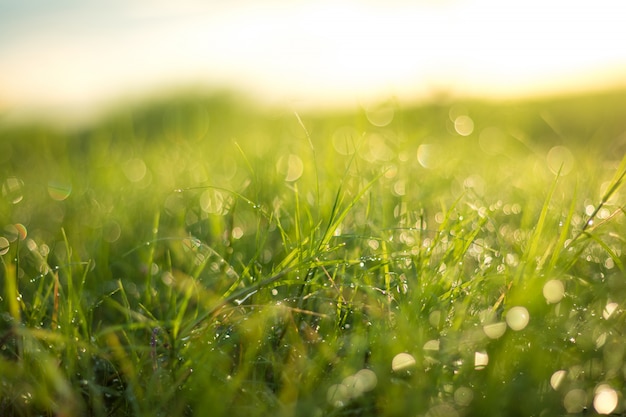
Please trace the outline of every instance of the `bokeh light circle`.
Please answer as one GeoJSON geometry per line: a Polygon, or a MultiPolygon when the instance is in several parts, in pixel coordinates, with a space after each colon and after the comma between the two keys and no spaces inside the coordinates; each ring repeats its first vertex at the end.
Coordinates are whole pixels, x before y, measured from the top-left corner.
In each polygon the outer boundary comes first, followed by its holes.
{"type": "Polygon", "coordinates": [[[142,159],[137,158],[133,158],[126,161],[123,165],[123,171],[128,180],[132,182],[138,182],[142,180],[146,175],[147,171],[147,167],[145,163],[142,159]]]}
{"type": "Polygon", "coordinates": [[[422,144],[418,147],[417,154],[417,159],[421,166],[428,169],[432,169],[436,168],[441,164],[443,155],[440,146],[436,144],[422,144]]]}
{"type": "Polygon", "coordinates": [[[378,105],[368,106],[365,109],[367,118],[370,123],[375,126],[379,127],[383,127],[389,125],[392,121],[394,117],[395,111],[393,104],[389,102],[385,103],[379,104],[378,105]]]}
{"type": "Polygon", "coordinates": [[[553,304],[557,303],[561,301],[565,294],[565,288],[563,282],[559,280],[548,280],[543,287],[543,295],[548,303],[553,304]]]}
{"type": "Polygon", "coordinates": [[[602,384],[595,390],[595,394],[593,402],[594,409],[600,414],[611,414],[617,407],[619,399],[618,393],[608,385],[602,384]]]}
{"type": "Polygon", "coordinates": [[[395,372],[405,371],[410,369],[416,365],[416,360],[411,354],[407,353],[399,353],[393,358],[392,363],[392,370],[395,372]]]}
{"type": "Polygon", "coordinates": [[[450,404],[442,404],[436,405],[430,408],[424,417],[458,417],[459,415],[458,411],[453,408],[450,404]]]}
{"type": "Polygon", "coordinates": [[[14,224],[7,225],[4,229],[6,238],[11,242],[18,240],[18,239],[22,241],[26,239],[28,232],[26,228],[23,224],[18,223],[14,224]]]}
{"type": "Polygon", "coordinates": [[[349,401],[350,397],[348,388],[342,384],[335,384],[330,386],[327,390],[327,400],[329,404],[335,407],[341,407],[345,405],[349,401]]]}
{"type": "Polygon", "coordinates": [[[619,306],[617,303],[613,302],[609,302],[605,307],[602,314],[603,314],[603,318],[606,320],[610,318],[615,312],[618,308],[619,306]]]}
{"type": "Polygon", "coordinates": [[[303,162],[301,158],[294,154],[289,154],[289,155],[280,157],[276,165],[276,169],[279,174],[283,176],[285,181],[289,182],[293,182],[299,179],[302,175],[304,170],[304,166],[303,162]]]}
{"type": "Polygon", "coordinates": [[[22,201],[23,197],[23,190],[24,184],[22,180],[16,177],[9,177],[3,182],[2,187],[2,197],[8,200],[11,204],[16,204],[22,201]]]}
{"type": "Polygon", "coordinates": [[[565,408],[568,413],[581,413],[586,407],[586,394],[584,390],[580,389],[572,389],[566,394],[563,400],[563,404],[565,408]]]}
{"type": "Polygon", "coordinates": [[[455,118],[454,123],[455,130],[459,135],[464,136],[468,136],[472,134],[474,130],[474,122],[469,116],[465,115],[461,115],[455,118]]]}
{"type": "Polygon", "coordinates": [[[479,370],[483,369],[488,365],[489,361],[489,356],[487,352],[482,352],[476,351],[474,357],[474,369],[479,370]]]}
{"type": "Polygon", "coordinates": [[[358,391],[363,393],[368,392],[372,390],[376,387],[378,380],[375,372],[369,369],[362,369],[354,375],[356,379],[355,386],[358,390],[358,391]]]}
{"type": "Polygon", "coordinates": [[[489,324],[483,326],[483,330],[486,335],[491,339],[497,339],[505,333],[507,326],[506,322],[499,322],[495,323],[489,324]]]}
{"type": "Polygon", "coordinates": [[[564,146],[556,146],[551,148],[546,157],[548,167],[553,174],[567,175],[573,169],[574,163],[574,156],[568,148],[564,146]]]}
{"type": "Polygon", "coordinates": [[[211,188],[204,191],[200,196],[199,201],[201,209],[205,212],[211,214],[219,215],[223,215],[228,212],[230,207],[230,203],[223,193],[219,190],[211,188]]]}
{"type": "Polygon", "coordinates": [[[9,251],[10,245],[9,241],[4,237],[0,237],[0,255],[4,255],[9,251]]]}
{"type": "Polygon", "coordinates": [[[463,386],[456,389],[453,395],[455,403],[460,406],[468,406],[472,401],[474,397],[473,389],[463,386]]]}
{"type": "Polygon", "coordinates": [[[72,186],[68,183],[56,181],[50,181],[48,184],[48,193],[53,200],[60,201],[66,200],[70,195],[72,191],[72,186]]]}
{"type": "Polygon", "coordinates": [[[550,380],[550,384],[553,389],[556,390],[559,388],[565,378],[567,374],[567,371],[563,370],[559,370],[555,372],[551,376],[550,380]]]}
{"type": "Polygon", "coordinates": [[[528,325],[530,318],[529,312],[525,307],[521,306],[517,306],[511,308],[506,315],[506,321],[508,325],[511,329],[515,331],[519,331],[523,329],[528,325]]]}

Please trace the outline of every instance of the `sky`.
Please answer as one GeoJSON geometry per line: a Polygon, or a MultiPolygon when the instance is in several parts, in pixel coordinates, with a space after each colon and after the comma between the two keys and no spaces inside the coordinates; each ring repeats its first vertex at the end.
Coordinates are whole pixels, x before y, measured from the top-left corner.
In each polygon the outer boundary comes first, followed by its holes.
{"type": "Polygon", "coordinates": [[[392,97],[409,100],[444,94],[511,98],[626,85],[626,12],[620,0],[581,1],[575,0],[390,0],[382,1],[332,0],[231,0],[107,0],[0,0],[0,113],[27,111],[76,112],[119,100],[179,86],[189,86],[237,90],[253,98],[277,104],[299,103],[305,106],[339,106],[392,97]]]}

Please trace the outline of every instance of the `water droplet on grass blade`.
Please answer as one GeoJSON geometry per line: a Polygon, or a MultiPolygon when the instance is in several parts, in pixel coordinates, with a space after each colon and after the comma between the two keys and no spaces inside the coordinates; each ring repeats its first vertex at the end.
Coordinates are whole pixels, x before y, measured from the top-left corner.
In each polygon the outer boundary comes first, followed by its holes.
{"type": "Polygon", "coordinates": [[[505,333],[507,326],[506,322],[497,322],[499,323],[494,323],[483,326],[483,330],[486,335],[491,339],[497,339],[505,333]]]}
{"type": "Polygon", "coordinates": [[[603,318],[606,320],[610,318],[617,309],[619,306],[618,304],[614,302],[609,302],[605,307],[603,311],[603,318]]]}
{"type": "Polygon", "coordinates": [[[565,378],[566,374],[567,376],[567,371],[563,370],[559,370],[555,372],[551,376],[550,380],[550,384],[553,389],[556,390],[558,389],[565,378]]]}
{"type": "Polygon", "coordinates": [[[548,303],[553,304],[560,302],[564,296],[565,292],[565,288],[563,283],[559,280],[549,280],[543,287],[543,295],[548,303]]]}
{"type": "Polygon", "coordinates": [[[507,312],[506,317],[506,321],[508,325],[512,330],[519,331],[525,328],[529,322],[530,317],[528,311],[525,307],[521,306],[517,306],[512,308],[507,312]]]}
{"type": "Polygon", "coordinates": [[[408,353],[399,353],[393,358],[392,363],[392,369],[394,372],[398,372],[410,370],[412,368],[416,365],[416,361],[414,357],[408,353]]]}
{"type": "Polygon", "coordinates": [[[489,357],[487,353],[488,352],[477,352],[479,351],[475,352],[474,365],[475,370],[479,370],[483,369],[488,365],[489,361],[489,357]]]}
{"type": "Polygon", "coordinates": [[[440,348],[440,341],[436,339],[434,340],[430,340],[425,343],[423,347],[424,350],[427,351],[438,351],[440,348]]]}

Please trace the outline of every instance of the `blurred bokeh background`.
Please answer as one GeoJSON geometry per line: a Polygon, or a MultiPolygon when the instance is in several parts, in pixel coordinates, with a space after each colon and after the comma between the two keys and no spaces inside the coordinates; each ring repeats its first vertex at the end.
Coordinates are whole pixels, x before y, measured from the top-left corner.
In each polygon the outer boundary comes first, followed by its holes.
{"type": "Polygon", "coordinates": [[[495,0],[289,1],[268,0],[206,1],[195,0],[169,1],[127,0],[95,1],[63,0],[52,2],[42,0],[0,1],[0,111],[6,116],[37,112],[49,114],[79,114],[116,101],[144,97],[147,92],[179,88],[235,90],[262,101],[290,105],[339,107],[391,95],[408,100],[435,97],[441,94],[488,97],[512,97],[609,88],[626,85],[626,48],[622,45],[626,35],[621,2],[610,0],[587,2],[529,0],[504,2],[495,0]]]}

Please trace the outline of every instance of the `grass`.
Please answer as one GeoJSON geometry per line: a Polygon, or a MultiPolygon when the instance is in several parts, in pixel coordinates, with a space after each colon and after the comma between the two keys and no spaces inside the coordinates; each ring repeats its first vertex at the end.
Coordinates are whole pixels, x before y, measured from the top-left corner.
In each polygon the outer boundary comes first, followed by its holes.
{"type": "Polygon", "coordinates": [[[203,416],[208,415],[419,416],[624,414],[625,341],[624,198],[626,119],[620,107],[624,92],[518,103],[439,102],[419,107],[403,107],[392,101],[368,111],[299,114],[263,111],[227,96],[183,97],[116,112],[87,128],[65,130],[35,123],[1,128],[0,153],[0,251],[2,284],[0,326],[0,414],[4,416],[203,416]]]}

